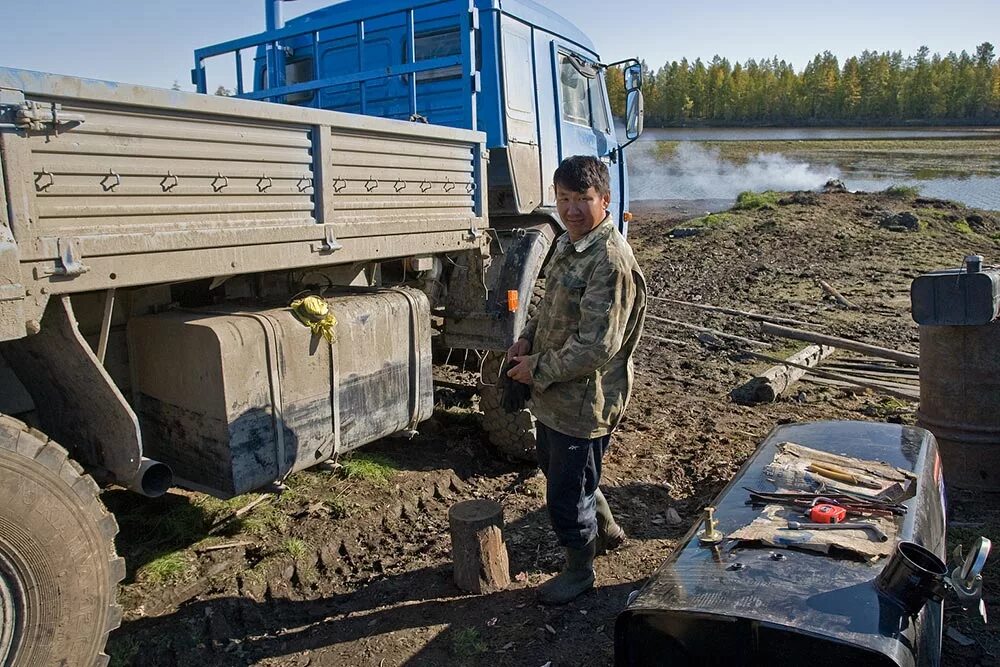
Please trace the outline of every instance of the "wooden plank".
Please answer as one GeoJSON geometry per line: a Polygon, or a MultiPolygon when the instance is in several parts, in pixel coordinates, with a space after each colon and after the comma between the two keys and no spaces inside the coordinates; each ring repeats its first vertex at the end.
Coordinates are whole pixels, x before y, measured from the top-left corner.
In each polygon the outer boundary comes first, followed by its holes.
{"type": "Polygon", "coordinates": [[[890,359],[909,366],[919,366],[919,356],[891,349],[881,347],[861,342],[773,324],[763,321],[760,326],[763,333],[785,338],[805,341],[821,345],[829,345],[835,347],[874,355],[880,357],[890,359]]]}

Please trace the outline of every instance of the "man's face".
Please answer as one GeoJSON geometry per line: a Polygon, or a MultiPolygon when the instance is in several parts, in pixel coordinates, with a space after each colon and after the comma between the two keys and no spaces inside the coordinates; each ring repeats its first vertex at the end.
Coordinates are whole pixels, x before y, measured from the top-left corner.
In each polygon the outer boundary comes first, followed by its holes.
{"type": "Polygon", "coordinates": [[[569,234],[570,238],[574,242],[582,238],[602,222],[610,202],[610,194],[599,194],[592,185],[587,191],[582,193],[567,189],[556,182],[555,187],[558,213],[569,234]]]}

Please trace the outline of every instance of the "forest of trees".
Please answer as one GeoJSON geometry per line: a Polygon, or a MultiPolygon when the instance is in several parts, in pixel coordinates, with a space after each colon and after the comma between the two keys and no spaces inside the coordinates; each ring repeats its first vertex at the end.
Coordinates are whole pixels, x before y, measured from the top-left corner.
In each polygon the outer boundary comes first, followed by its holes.
{"type": "MultiPolygon", "coordinates": [[[[1000,124],[1000,62],[991,43],[980,44],[973,53],[930,54],[926,46],[907,58],[900,52],[864,52],[845,61],[842,67],[829,51],[817,56],[799,73],[785,60],[750,60],[743,64],[715,56],[710,63],[684,59],[668,63],[654,72],[643,62],[644,76],[645,119],[648,126],[707,125],[888,125],[917,122],[952,124],[1000,124]]],[[[615,115],[624,114],[624,92],[621,74],[609,71],[608,86],[615,115]]]]}

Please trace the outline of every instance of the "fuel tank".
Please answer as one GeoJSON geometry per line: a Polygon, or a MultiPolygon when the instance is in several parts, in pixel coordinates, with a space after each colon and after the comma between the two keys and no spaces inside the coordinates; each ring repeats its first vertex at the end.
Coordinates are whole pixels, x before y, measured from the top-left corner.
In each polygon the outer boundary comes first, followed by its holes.
{"type": "MultiPolygon", "coordinates": [[[[620,614],[615,626],[615,664],[619,666],[654,665],[688,666],[705,665],[799,665],[841,667],[848,665],[907,667],[938,664],[941,646],[942,602],[932,599],[908,609],[875,582],[892,558],[866,560],[849,555],[764,546],[727,539],[711,547],[698,540],[699,522],[620,614]]],[[[914,495],[903,502],[907,512],[900,518],[896,538],[906,553],[928,553],[928,561],[945,558],[945,511],[942,469],[934,436],[922,428],[868,422],[816,422],[781,426],[772,431],[714,502],[719,531],[727,535],[760,515],[760,508],[749,505],[747,487],[771,492],[776,489],[763,472],[774,459],[778,443],[793,442],[822,452],[884,462],[915,475],[914,495]]],[[[882,580],[900,581],[904,578],[891,569],[882,580]]]]}
{"type": "Polygon", "coordinates": [[[433,413],[430,310],[426,295],[413,289],[393,288],[340,294],[325,299],[337,322],[332,343],[299,322],[289,308],[251,309],[231,306],[175,311],[135,318],[127,324],[134,398],[146,452],[171,466],[182,486],[228,498],[263,486],[288,474],[393,433],[410,431],[433,413]]]}

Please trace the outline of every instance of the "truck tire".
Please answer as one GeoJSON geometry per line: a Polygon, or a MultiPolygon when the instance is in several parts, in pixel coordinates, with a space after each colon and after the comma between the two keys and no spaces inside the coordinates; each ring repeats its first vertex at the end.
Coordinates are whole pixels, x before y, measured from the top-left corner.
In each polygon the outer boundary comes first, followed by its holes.
{"type": "Polygon", "coordinates": [[[103,653],[109,632],[120,625],[121,609],[116,603],[116,590],[125,573],[124,560],[116,555],[114,540],[119,526],[100,500],[98,486],[68,455],[67,451],[40,432],[9,416],[0,415],[0,664],[4,667],[48,667],[53,665],[106,666],[110,658],[103,653]]]}
{"type": "MultiPolygon", "coordinates": [[[[479,386],[479,407],[483,414],[482,423],[492,445],[503,454],[513,459],[536,462],[535,447],[536,435],[535,418],[527,408],[514,413],[505,412],[501,404],[501,395],[498,379],[505,360],[505,351],[489,351],[483,363],[479,386]]],[[[544,280],[539,280],[534,287],[527,315],[533,317],[544,293],[544,280]]]]}

